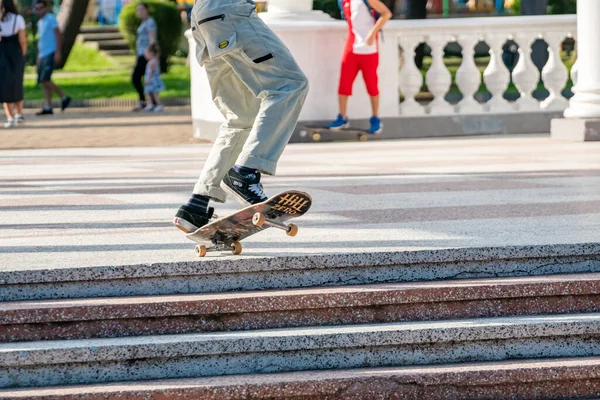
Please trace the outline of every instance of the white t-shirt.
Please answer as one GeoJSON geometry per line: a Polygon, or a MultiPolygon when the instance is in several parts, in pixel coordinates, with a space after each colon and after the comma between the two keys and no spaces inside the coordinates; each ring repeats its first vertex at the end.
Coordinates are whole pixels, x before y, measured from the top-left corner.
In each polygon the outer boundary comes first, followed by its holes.
{"type": "MultiPolygon", "coordinates": [[[[354,54],[373,54],[378,52],[377,42],[369,46],[365,41],[369,32],[375,24],[374,18],[364,0],[348,0],[343,3],[345,7],[349,8],[350,20],[351,27],[354,38],[353,51],[354,54]]],[[[346,11],[346,16],[349,14],[346,11]]]]}
{"type": "Polygon", "coordinates": [[[8,13],[5,17],[3,21],[0,19],[0,36],[6,37],[15,35],[17,33],[21,30],[25,30],[25,23],[24,19],[21,15],[17,15],[12,13],[8,13]],[[14,21],[16,16],[16,22],[14,21]]]}

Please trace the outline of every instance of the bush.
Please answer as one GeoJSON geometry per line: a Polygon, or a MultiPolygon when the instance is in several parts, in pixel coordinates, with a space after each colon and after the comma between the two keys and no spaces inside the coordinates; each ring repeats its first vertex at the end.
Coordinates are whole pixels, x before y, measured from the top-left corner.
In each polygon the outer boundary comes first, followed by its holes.
{"type": "Polygon", "coordinates": [[[340,10],[338,4],[338,0],[314,0],[313,5],[313,10],[319,10],[323,11],[328,14],[332,17],[337,19],[341,19],[340,10]]]}
{"type": "Polygon", "coordinates": [[[548,14],[576,14],[576,0],[548,0],[548,14]]]}
{"type": "MultiPolygon", "coordinates": [[[[150,0],[144,0],[144,3],[148,5],[151,15],[155,20],[157,24],[158,34],[158,41],[161,51],[161,70],[166,73],[168,58],[175,54],[178,49],[179,40],[183,33],[183,24],[181,18],[180,13],[172,1],[150,0]]],[[[138,27],[141,22],[137,17],[135,11],[136,7],[142,0],[136,0],[127,4],[121,11],[119,21],[119,29],[132,48],[135,49],[135,45],[138,27]]]]}

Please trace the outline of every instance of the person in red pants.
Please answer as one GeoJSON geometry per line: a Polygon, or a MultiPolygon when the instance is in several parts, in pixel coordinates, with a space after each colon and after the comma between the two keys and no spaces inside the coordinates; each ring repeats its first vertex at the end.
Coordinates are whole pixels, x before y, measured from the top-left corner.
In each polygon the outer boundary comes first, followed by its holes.
{"type": "Polygon", "coordinates": [[[341,0],[340,4],[342,17],[348,22],[348,33],[345,44],[342,58],[339,88],[339,114],[336,120],[329,124],[328,128],[336,130],[346,128],[350,126],[347,110],[348,99],[351,95],[354,82],[359,72],[361,71],[371,100],[372,114],[369,131],[373,134],[380,133],[383,127],[378,115],[379,107],[378,70],[379,58],[379,33],[385,24],[392,16],[391,11],[379,0],[341,0]]]}

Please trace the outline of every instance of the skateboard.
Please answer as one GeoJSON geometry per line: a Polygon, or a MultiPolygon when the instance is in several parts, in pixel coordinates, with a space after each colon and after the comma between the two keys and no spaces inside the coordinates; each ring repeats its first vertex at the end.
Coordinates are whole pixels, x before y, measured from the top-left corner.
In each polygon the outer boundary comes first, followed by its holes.
{"type": "Polygon", "coordinates": [[[329,128],[318,126],[306,126],[304,131],[301,131],[301,136],[303,132],[306,133],[302,136],[307,136],[311,138],[314,142],[323,141],[329,141],[334,140],[341,135],[349,135],[353,136],[355,135],[358,141],[364,141],[368,140],[368,137],[373,135],[366,130],[350,128],[346,128],[335,130],[329,128]]]}
{"type": "Polygon", "coordinates": [[[254,204],[225,217],[217,219],[191,233],[187,234],[187,238],[198,243],[194,250],[199,257],[204,257],[208,252],[221,251],[230,251],[236,255],[242,252],[241,240],[271,227],[277,228],[285,231],[288,236],[296,236],[299,228],[294,224],[285,224],[288,220],[302,216],[308,211],[312,203],[312,196],[300,191],[287,191],[278,194],[261,203],[254,204]]]}

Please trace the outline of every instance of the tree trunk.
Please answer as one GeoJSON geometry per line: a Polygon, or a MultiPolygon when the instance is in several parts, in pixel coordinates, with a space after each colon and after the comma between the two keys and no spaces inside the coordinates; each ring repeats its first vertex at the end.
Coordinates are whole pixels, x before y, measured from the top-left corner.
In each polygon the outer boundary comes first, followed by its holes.
{"type": "Polygon", "coordinates": [[[67,59],[79,33],[80,27],[85,17],[89,1],[90,0],[63,0],[57,18],[60,28],[60,29],[64,36],[63,45],[61,51],[63,63],[60,67],[63,66],[67,59]]]}

